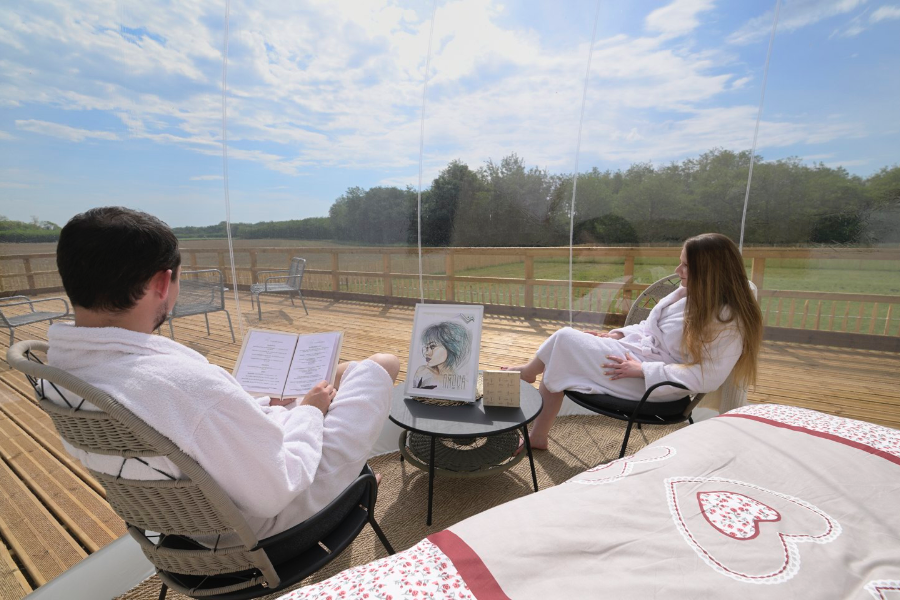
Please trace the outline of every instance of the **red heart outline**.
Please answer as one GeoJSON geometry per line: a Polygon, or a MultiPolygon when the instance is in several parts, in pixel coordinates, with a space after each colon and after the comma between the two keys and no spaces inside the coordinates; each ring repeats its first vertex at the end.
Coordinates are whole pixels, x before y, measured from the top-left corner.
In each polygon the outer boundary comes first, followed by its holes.
{"type": "Polygon", "coordinates": [[[587,485],[598,485],[611,483],[622,479],[631,473],[635,464],[650,463],[666,460],[677,454],[675,448],[668,446],[651,446],[643,449],[637,453],[596,466],[565,482],[587,485]],[[578,477],[585,476],[590,473],[597,473],[608,469],[614,469],[618,472],[597,478],[589,478],[579,479],[578,477]],[[663,455],[637,458],[638,453],[649,453],[655,450],[664,450],[663,455]]]}
{"type": "Polygon", "coordinates": [[[707,565],[717,572],[739,581],[760,584],[775,584],[782,583],[794,577],[800,569],[800,554],[798,544],[805,542],[820,544],[830,543],[842,533],[841,525],[821,510],[809,503],[797,498],[752,484],[735,480],[713,477],[682,477],[667,478],[665,482],[668,505],[676,527],[688,544],[707,565]],[[719,560],[698,541],[690,530],[680,507],[676,486],[685,483],[701,484],[714,483],[735,486],[770,494],[795,506],[808,511],[820,518],[824,524],[824,531],[818,534],[790,534],[776,531],[783,553],[783,564],[772,572],[755,574],[739,572],[730,568],[719,560]]]}

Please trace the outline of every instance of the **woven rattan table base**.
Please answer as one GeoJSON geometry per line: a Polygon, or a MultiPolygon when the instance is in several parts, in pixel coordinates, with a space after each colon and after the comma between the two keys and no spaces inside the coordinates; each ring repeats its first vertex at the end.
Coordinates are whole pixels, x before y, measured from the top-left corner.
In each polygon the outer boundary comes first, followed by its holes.
{"type": "MultiPolygon", "coordinates": [[[[435,471],[442,475],[458,477],[470,477],[483,476],[503,471],[513,466],[523,459],[527,453],[522,451],[514,458],[513,453],[518,446],[520,438],[516,430],[486,437],[459,439],[435,438],[435,471]]],[[[431,436],[404,431],[400,435],[400,448],[403,455],[411,464],[426,471],[429,469],[431,436]]]]}

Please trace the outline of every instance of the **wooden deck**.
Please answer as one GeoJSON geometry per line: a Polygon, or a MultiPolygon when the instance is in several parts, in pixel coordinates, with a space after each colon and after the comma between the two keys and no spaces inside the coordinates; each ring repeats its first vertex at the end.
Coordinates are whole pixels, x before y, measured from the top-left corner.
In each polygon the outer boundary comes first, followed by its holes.
{"type": "MultiPolygon", "coordinates": [[[[0,598],[17,600],[124,533],[124,526],[105,502],[102,488],[64,451],[48,418],[37,408],[25,377],[11,370],[4,360],[0,364],[0,570],[0,598]]],[[[788,404],[900,428],[900,354],[767,341],[764,348],[758,385],[750,394],[751,402],[788,404]]],[[[264,300],[262,324],[250,308],[249,295],[242,295],[243,325],[308,332],[342,329],[346,334],[341,360],[358,360],[380,350],[397,354],[405,367],[414,311],[409,307],[307,298],[308,316],[284,299],[264,300]]],[[[565,323],[555,321],[486,315],[480,357],[482,368],[493,368],[527,359],[545,338],[565,323]]],[[[175,339],[207,356],[210,361],[231,370],[241,344],[232,343],[223,312],[210,315],[211,335],[207,336],[202,316],[175,320],[175,339]]],[[[16,339],[46,339],[47,323],[17,329],[16,339]]],[[[237,329],[238,318],[233,301],[228,304],[237,329]]],[[[2,336],[0,354],[5,360],[6,336],[2,336]]]]}

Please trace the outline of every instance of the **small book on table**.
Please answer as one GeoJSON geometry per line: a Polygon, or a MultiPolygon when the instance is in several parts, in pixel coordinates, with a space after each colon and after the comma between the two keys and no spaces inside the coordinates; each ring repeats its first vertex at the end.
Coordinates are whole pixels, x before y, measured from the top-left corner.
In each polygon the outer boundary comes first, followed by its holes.
{"type": "Polygon", "coordinates": [[[333,384],[343,339],[343,332],[331,332],[308,334],[299,334],[259,329],[250,329],[244,341],[233,372],[234,377],[247,392],[254,396],[268,396],[272,399],[284,402],[300,399],[318,383],[324,380],[333,384]]]}

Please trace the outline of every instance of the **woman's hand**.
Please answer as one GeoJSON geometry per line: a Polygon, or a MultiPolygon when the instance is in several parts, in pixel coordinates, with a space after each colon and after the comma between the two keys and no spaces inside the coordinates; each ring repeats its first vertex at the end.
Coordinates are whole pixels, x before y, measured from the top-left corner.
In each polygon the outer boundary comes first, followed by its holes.
{"type": "Polygon", "coordinates": [[[614,332],[600,331],[584,331],[584,333],[598,337],[614,339],[618,340],[623,338],[624,336],[621,332],[613,331],[614,332]]]}
{"type": "Polygon", "coordinates": [[[603,369],[608,369],[603,373],[612,380],[631,377],[636,378],[641,378],[644,376],[640,362],[632,358],[630,353],[626,352],[624,358],[613,355],[608,355],[606,359],[613,361],[602,365],[603,369]]]}

